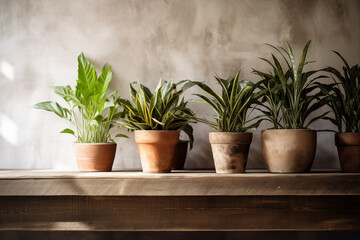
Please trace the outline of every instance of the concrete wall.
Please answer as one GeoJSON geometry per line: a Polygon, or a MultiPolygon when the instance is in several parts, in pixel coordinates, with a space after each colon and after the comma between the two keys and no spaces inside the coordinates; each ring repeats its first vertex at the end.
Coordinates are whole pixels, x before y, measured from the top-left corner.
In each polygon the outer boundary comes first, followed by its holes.
{"type": "MultiPolygon", "coordinates": [[[[257,77],[250,73],[252,68],[266,70],[267,68],[258,57],[269,57],[271,50],[264,43],[282,45],[285,39],[292,43],[297,56],[308,39],[312,39],[309,58],[317,61],[311,68],[318,68],[329,65],[339,67],[341,63],[331,50],[335,49],[341,52],[351,64],[360,63],[360,0],[244,0],[240,1],[208,0],[101,0],[61,0],[57,1],[41,0],[0,0],[0,168],[40,168],[77,169],[72,146],[73,136],[58,134],[63,128],[71,126],[53,114],[30,108],[37,102],[47,100],[59,100],[47,86],[74,84],[77,77],[77,55],[82,51],[99,68],[106,62],[113,66],[114,76],[110,88],[119,90],[121,96],[128,97],[128,82],[138,80],[154,88],[162,71],[166,79],[173,77],[177,80],[188,79],[203,81],[215,87],[213,76],[215,73],[226,78],[234,73],[242,66],[241,78],[257,81],[257,77]]],[[[195,128],[195,146],[188,156],[187,168],[212,168],[213,164],[208,138],[209,127],[199,124],[195,128]]],[[[317,155],[314,168],[339,168],[332,133],[319,133],[317,155]]],[[[114,168],[128,169],[141,167],[137,149],[132,134],[130,139],[119,139],[116,159],[114,168]]],[[[271,125],[263,125],[255,133],[248,164],[251,169],[265,167],[261,154],[259,131],[271,125]]],[[[201,116],[212,113],[206,106],[194,103],[190,106],[201,116]]],[[[336,129],[327,122],[319,122],[311,126],[316,129],[336,129]]]]}

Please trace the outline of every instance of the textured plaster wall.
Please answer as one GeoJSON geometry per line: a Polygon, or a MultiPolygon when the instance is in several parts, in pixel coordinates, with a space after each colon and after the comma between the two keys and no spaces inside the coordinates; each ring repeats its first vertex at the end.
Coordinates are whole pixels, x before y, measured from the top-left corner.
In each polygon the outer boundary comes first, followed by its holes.
{"type": "MultiPolygon", "coordinates": [[[[165,79],[173,77],[177,80],[188,79],[203,81],[215,87],[213,75],[227,77],[235,73],[241,65],[241,78],[259,81],[251,72],[252,68],[266,70],[267,68],[258,57],[269,57],[271,50],[264,43],[282,45],[284,40],[291,42],[297,55],[308,39],[312,39],[309,58],[317,62],[310,68],[318,68],[330,65],[339,67],[341,63],[330,50],[335,49],[341,52],[351,64],[360,63],[360,0],[354,0],[241,0],[173,0],[57,0],[0,0],[0,168],[43,168],[76,169],[72,145],[73,136],[58,134],[63,128],[71,126],[54,114],[30,108],[34,103],[45,100],[59,100],[47,86],[74,84],[77,77],[77,55],[82,51],[99,68],[106,62],[113,67],[114,76],[110,88],[117,89],[122,96],[128,97],[128,82],[138,80],[154,88],[162,72],[165,79]]],[[[199,124],[195,128],[195,146],[188,156],[187,168],[212,168],[213,164],[208,137],[209,127],[199,124]]],[[[339,168],[332,133],[319,133],[315,168],[339,168]]],[[[119,139],[115,167],[122,169],[141,168],[140,160],[132,134],[129,139],[119,139]]],[[[247,167],[254,168],[265,167],[261,154],[259,131],[271,126],[263,124],[255,133],[247,167]]],[[[206,106],[194,103],[190,106],[201,116],[212,113],[206,106]]],[[[327,122],[322,121],[311,126],[317,129],[336,129],[327,122]]]]}

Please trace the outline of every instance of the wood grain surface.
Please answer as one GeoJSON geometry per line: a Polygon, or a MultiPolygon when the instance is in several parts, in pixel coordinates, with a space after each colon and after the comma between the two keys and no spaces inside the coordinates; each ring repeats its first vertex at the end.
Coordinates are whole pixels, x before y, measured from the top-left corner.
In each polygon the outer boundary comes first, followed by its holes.
{"type": "Polygon", "coordinates": [[[207,171],[176,172],[169,174],[145,174],[141,172],[120,172],[98,173],[66,172],[31,170],[29,171],[0,171],[0,196],[122,196],[223,196],[290,195],[360,195],[360,174],[328,173],[288,174],[255,173],[237,174],[218,174],[207,171]]]}
{"type": "Polygon", "coordinates": [[[219,231],[274,230],[360,230],[360,211],[358,205],[360,201],[360,197],[338,196],[327,197],[323,196],[252,196],[236,197],[232,196],[192,197],[81,197],[0,197],[1,210],[0,219],[0,230],[58,230],[125,231],[152,231],[156,230],[177,231],[204,231],[215,230],[219,231]]]}
{"type": "Polygon", "coordinates": [[[0,171],[0,230],[65,231],[259,231],[289,230],[294,231],[337,231],[360,230],[360,174],[327,173],[289,174],[251,173],[241,174],[217,174],[210,172],[179,172],[171,174],[144,174],[136,172],[89,173],[42,171],[0,171]]]}

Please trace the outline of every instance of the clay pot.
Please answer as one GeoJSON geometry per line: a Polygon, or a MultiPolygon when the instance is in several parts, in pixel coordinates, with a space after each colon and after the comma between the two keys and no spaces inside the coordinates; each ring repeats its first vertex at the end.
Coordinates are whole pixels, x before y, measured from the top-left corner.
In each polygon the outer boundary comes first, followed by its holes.
{"type": "Polygon", "coordinates": [[[246,164],[248,156],[250,145],[252,141],[252,133],[242,132],[212,132],[208,134],[211,145],[215,165],[216,173],[241,173],[245,172],[246,164]]]}
{"type": "Polygon", "coordinates": [[[166,173],[171,171],[171,169],[175,151],[175,147],[179,140],[179,131],[175,131],[169,130],[170,131],[160,130],[135,130],[135,140],[138,146],[143,172],[148,173],[166,173]]]}
{"type": "Polygon", "coordinates": [[[276,129],[272,130],[263,130],[261,133],[261,139],[262,151],[264,159],[269,171],[275,173],[291,173],[308,172],[311,168],[315,156],[317,140],[317,134],[315,130],[301,129],[276,129]]]}
{"type": "Polygon", "coordinates": [[[111,171],[116,151],[116,143],[74,143],[75,154],[79,170],[81,171],[100,172],[106,172],[111,171]]]}
{"type": "Polygon", "coordinates": [[[188,147],[189,141],[178,140],[180,141],[176,144],[174,157],[172,165],[172,170],[183,170],[184,168],[186,158],[187,154],[188,147]]]}
{"type": "Polygon", "coordinates": [[[335,144],[337,145],[338,153],[342,170],[344,172],[360,172],[360,133],[336,133],[335,136],[335,144]]]}

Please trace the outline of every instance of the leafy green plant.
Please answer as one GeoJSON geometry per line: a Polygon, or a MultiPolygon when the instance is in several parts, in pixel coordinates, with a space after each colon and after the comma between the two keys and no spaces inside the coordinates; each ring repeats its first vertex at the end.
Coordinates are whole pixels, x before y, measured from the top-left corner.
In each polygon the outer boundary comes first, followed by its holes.
{"type": "MultiPolygon", "coordinates": [[[[37,103],[33,108],[42,109],[48,111],[53,112],[58,116],[71,122],[75,127],[76,132],[68,128],[64,129],[61,133],[68,133],[74,135],[79,143],[100,143],[113,142],[110,131],[113,126],[112,120],[124,116],[123,112],[118,111],[120,106],[118,102],[119,97],[116,91],[106,95],[109,84],[112,78],[112,73],[111,66],[102,68],[102,73],[98,76],[93,66],[85,57],[82,52],[78,57],[78,78],[75,90],[70,86],[58,86],[52,87],[55,93],[66,101],[70,108],[63,107],[55,101],[48,101],[37,103]]],[[[119,134],[114,137],[127,137],[123,134],[119,134]]]]}
{"type": "Polygon", "coordinates": [[[243,132],[249,129],[257,128],[260,122],[260,120],[252,124],[248,125],[247,124],[255,119],[255,118],[247,120],[248,111],[255,100],[255,96],[254,92],[255,86],[251,81],[245,80],[239,80],[240,69],[235,76],[225,79],[215,76],[216,81],[221,87],[221,95],[217,93],[207,85],[205,83],[196,81],[188,81],[187,86],[196,85],[202,89],[210,97],[200,94],[194,94],[202,100],[198,100],[207,104],[215,111],[216,115],[214,116],[215,122],[210,121],[202,118],[197,118],[198,121],[208,125],[217,131],[222,132],[243,132]]]}
{"type": "Polygon", "coordinates": [[[160,80],[153,94],[149,89],[149,88],[137,82],[137,90],[133,86],[134,82],[129,84],[130,90],[130,100],[122,99],[118,99],[118,104],[122,105],[126,111],[125,118],[119,121],[118,122],[123,126],[131,130],[182,130],[187,134],[190,140],[190,146],[192,149],[193,139],[193,128],[189,125],[192,123],[195,116],[193,112],[187,107],[187,102],[183,98],[180,100],[181,95],[185,89],[177,90],[177,84],[173,83],[173,80],[169,81],[162,85],[162,78],[160,80]]]}
{"type": "Polygon", "coordinates": [[[334,113],[334,118],[326,117],[325,119],[329,120],[338,127],[339,132],[343,132],[344,129],[346,133],[347,132],[360,132],[360,69],[359,65],[355,65],[351,67],[349,65],[339,52],[334,51],[341,59],[344,65],[342,68],[343,74],[339,71],[332,67],[328,67],[323,70],[331,74],[331,78],[333,79],[334,83],[325,85],[326,84],[319,84],[323,92],[327,97],[327,103],[334,113]],[[345,129],[342,127],[345,126],[345,129]]]}
{"type": "Polygon", "coordinates": [[[328,111],[314,117],[307,121],[310,115],[325,105],[327,101],[323,98],[324,94],[320,91],[315,91],[319,89],[316,83],[317,80],[326,77],[321,75],[316,77],[313,76],[320,70],[304,71],[304,66],[314,62],[310,61],[306,61],[307,52],[311,41],[308,41],[303,49],[302,55],[297,66],[292,48],[286,40],[287,50],[281,47],[279,48],[266,44],[278,52],[284,60],[286,65],[284,68],[274,54],[272,54],[272,61],[264,58],[260,58],[271,66],[272,70],[268,73],[263,72],[253,69],[253,73],[263,78],[257,83],[257,87],[261,90],[257,93],[260,100],[258,104],[263,107],[260,111],[265,115],[265,119],[273,123],[275,129],[306,129],[309,125],[322,118],[330,112],[328,111]]]}

